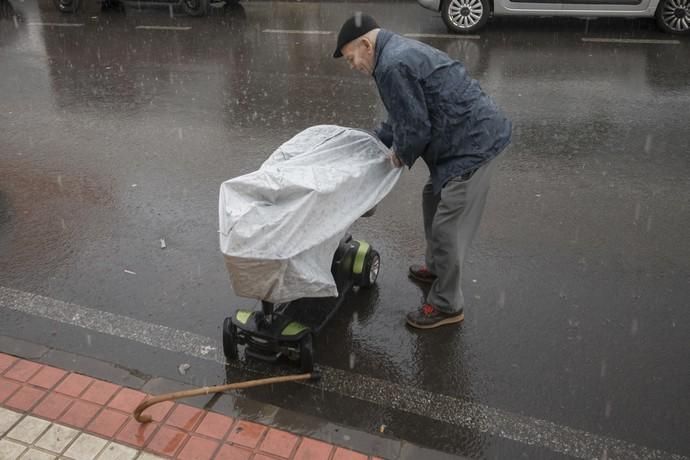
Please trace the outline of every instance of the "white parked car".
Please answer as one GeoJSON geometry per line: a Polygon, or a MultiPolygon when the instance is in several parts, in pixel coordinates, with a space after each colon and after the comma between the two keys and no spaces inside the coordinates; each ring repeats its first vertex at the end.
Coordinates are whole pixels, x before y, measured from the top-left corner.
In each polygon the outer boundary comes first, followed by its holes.
{"type": "Polygon", "coordinates": [[[441,13],[443,20],[450,31],[458,33],[467,33],[476,31],[485,25],[490,15],[500,16],[509,15],[600,17],[655,17],[660,28],[666,32],[678,34],[690,34],[690,0],[416,0],[421,6],[441,13]]]}

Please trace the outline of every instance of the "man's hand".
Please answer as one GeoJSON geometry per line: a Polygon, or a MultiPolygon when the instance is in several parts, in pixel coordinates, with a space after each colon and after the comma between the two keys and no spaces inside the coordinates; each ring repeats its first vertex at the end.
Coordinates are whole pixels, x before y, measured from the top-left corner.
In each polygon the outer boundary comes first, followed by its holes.
{"type": "Polygon", "coordinates": [[[403,167],[404,165],[403,163],[397,155],[393,150],[391,150],[389,155],[389,159],[394,167],[397,168],[403,167]]]}

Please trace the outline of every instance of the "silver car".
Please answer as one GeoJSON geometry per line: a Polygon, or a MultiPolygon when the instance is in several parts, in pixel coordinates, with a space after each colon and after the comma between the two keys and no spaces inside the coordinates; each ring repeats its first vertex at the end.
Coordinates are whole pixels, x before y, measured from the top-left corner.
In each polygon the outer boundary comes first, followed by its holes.
{"type": "Polygon", "coordinates": [[[538,0],[416,0],[421,6],[441,13],[443,20],[450,31],[458,33],[474,32],[484,26],[491,15],[573,16],[580,17],[655,17],[660,28],[668,33],[683,34],[690,34],[690,0],[538,0]]]}

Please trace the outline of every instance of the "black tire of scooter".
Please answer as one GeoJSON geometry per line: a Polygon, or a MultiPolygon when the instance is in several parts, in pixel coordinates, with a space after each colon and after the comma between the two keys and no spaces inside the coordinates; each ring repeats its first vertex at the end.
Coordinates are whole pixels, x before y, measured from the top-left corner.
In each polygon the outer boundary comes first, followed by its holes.
{"type": "Polygon", "coordinates": [[[370,249],[365,257],[365,263],[361,274],[357,284],[361,287],[368,288],[375,284],[380,268],[380,255],[376,250],[370,249]],[[376,269],[376,274],[371,272],[376,269]]]}
{"type": "Polygon", "coordinates": [[[313,371],[314,365],[314,356],[313,335],[310,333],[304,335],[300,341],[300,368],[301,372],[305,373],[309,373],[313,371]]]}
{"type": "Polygon", "coordinates": [[[224,321],[222,329],[223,351],[225,356],[227,360],[236,360],[238,357],[237,328],[232,322],[231,318],[227,317],[224,321]]]}

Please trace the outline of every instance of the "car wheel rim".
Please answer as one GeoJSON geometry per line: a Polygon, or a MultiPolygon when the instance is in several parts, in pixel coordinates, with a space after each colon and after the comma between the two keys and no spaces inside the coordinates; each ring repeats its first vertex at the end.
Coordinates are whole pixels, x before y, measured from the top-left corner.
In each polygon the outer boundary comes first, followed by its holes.
{"type": "Polygon", "coordinates": [[[663,5],[662,16],[663,22],[672,30],[679,32],[685,32],[690,30],[690,0],[669,0],[663,5]]]}
{"type": "Polygon", "coordinates": [[[197,0],[185,0],[185,2],[188,8],[194,10],[198,9],[199,7],[199,1],[197,0]]]}
{"type": "MultiPolygon", "coordinates": [[[[481,0],[452,0],[448,7],[448,14],[451,21],[457,28],[466,29],[476,26],[480,21],[484,14],[484,9],[481,0]]],[[[670,0],[673,1],[685,1],[683,0],[670,0]]]]}

